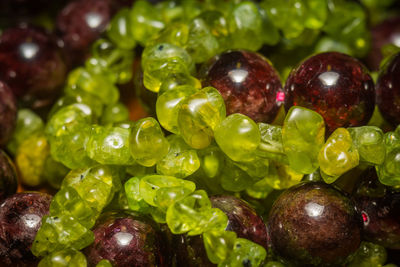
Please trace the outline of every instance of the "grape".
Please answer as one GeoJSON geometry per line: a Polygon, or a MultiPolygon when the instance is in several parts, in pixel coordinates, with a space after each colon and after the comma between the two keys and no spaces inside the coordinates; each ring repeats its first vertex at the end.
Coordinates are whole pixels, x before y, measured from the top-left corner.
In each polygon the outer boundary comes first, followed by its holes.
{"type": "Polygon", "coordinates": [[[157,225],[147,218],[132,212],[110,212],[102,215],[93,230],[96,239],[92,245],[85,249],[85,253],[88,258],[89,265],[93,266],[103,259],[108,259],[113,266],[168,266],[167,257],[165,254],[165,241],[157,225]]]}
{"type": "Polygon", "coordinates": [[[2,34],[0,38],[0,80],[6,82],[15,95],[19,98],[27,94],[31,97],[45,100],[55,96],[59,93],[60,86],[63,84],[66,74],[66,66],[59,47],[54,36],[40,28],[24,25],[7,29],[2,34]]]}
{"type": "Polygon", "coordinates": [[[0,115],[1,113],[0,120],[0,145],[5,145],[9,141],[16,126],[17,120],[17,105],[16,100],[12,92],[8,86],[4,83],[0,81],[0,115]]]}
{"type": "Polygon", "coordinates": [[[224,53],[213,58],[204,67],[202,75],[203,85],[212,86],[216,88],[221,94],[224,99],[228,115],[235,113],[242,113],[257,122],[272,122],[276,115],[283,100],[283,94],[280,79],[277,72],[265,58],[255,53],[239,50],[224,53]]]}
{"type": "Polygon", "coordinates": [[[332,133],[336,128],[341,127],[358,126],[366,124],[371,117],[374,109],[375,99],[375,92],[373,82],[365,67],[357,60],[347,55],[335,52],[328,52],[315,55],[305,60],[296,68],[292,71],[285,84],[285,107],[287,110],[292,106],[302,106],[314,110],[323,116],[327,127],[327,132],[332,133]]]}
{"type": "Polygon", "coordinates": [[[397,100],[400,94],[400,81],[399,77],[400,73],[400,53],[395,54],[397,55],[392,56],[390,60],[384,65],[380,72],[376,86],[377,104],[382,115],[388,122],[394,126],[400,124],[400,104],[397,100]]]}
{"type": "Polygon", "coordinates": [[[16,170],[14,164],[8,156],[4,151],[0,150],[0,201],[7,197],[7,196],[11,195],[15,193],[17,189],[17,175],[16,170]]]}
{"type": "Polygon", "coordinates": [[[279,255],[291,260],[298,264],[307,265],[338,264],[343,263],[344,259],[358,248],[360,244],[361,226],[353,204],[346,196],[336,189],[326,184],[319,182],[309,182],[300,184],[289,189],[280,196],[274,203],[269,215],[268,224],[273,250],[279,255]]]}
{"type": "Polygon", "coordinates": [[[3,263],[8,265],[31,264],[35,261],[35,257],[31,253],[30,248],[35,237],[36,233],[41,225],[41,220],[44,215],[48,214],[51,198],[48,194],[36,192],[30,192],[28,193],[19,193],[9,197],[3,201],[0,206],[0,264],[3,260],[3,263]]]}

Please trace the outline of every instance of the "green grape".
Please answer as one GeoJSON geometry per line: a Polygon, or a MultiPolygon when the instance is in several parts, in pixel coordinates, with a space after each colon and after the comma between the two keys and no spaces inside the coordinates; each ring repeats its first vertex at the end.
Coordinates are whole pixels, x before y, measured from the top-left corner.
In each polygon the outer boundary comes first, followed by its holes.
{"type": "Polygon", "coordinates": [[[384,133],[380,128],[373,126],[364,126],[360,127],[347,128],[350,133],[355,147],[358,151],[360,156],[360,161],[376,165],[379,165],[383,163],[385,156],[384,133]]]}
{"type": "Polygon", "coordinates": [[[337,128],[331,135],[328,139],[325,144],[321,149],[318,155],[318,162],[320,166],[320,169],[323,174],[324,181],[327,183],[331,183],[335,181],[338,177],[354,167],[358,166],[359,162],[359,155],[357,149],[353,145],[353,141],[349,132],[349,131],[344,128],[337,128]]]}
{"type": "Polygon", "coordinates": [[[50,150],[49,145],[46,138],[43,133],[38,133],[33,135],[32,135],[23,141],[18,148],[15,158],[16,165],[19,171],[20,177],[20,182],[26,185],[31,186],[38,186],[44,182],[44,174],[47,170],[45,168],[45,164],[46,160],[49,156],[50,150]]]}
{"type": "Polygon", "coordinates": [[[254,266],[260,266],[262,262],[266,256],[266,251],[262,246],[252,242],[246,239],[241,238],[237,238],[233,247],[233,250],[229,258],[217,265],[220,267],[231,267],[254,266]]]}
{"type": "Polygon", "coordinates": [[[194,67],[192,59],[185,49],[172,44],[164,43],[157,43],[159,44],[147,46],[143,52],[142,57],[143,79],[144,86],[149,90],[154,92],[158,92],[163,81],[172,74],[182,73],[189,74],[194,67]]]}
{"type": "Polygon", "coordinates": [[[161,125],[167,130],[173,133],[179,134],[178,121],[178,113],[183,100],[187,97],[197,92],[197,89],[191,86],[187,85],[180,85],[182,86],[177,86],[172,90],[168,90],[158,96],[156,104],[156,109],[157,117],[161,125]]]}
{"type": "Polygon", "coordinates": [[[165,25],[161,17],[161,13],[147,1],[143,0],[139,0],[134,3],[131,13],[130,20],[132,24],[130,28],[132,32],[132,35],[136,41],[140,43],[144,47],[150,38],[152,36],[158,32],[165,27],[165,25]]]}
{"type": "Polygon", "coordinates": [[[99,214],[96,214],[85,200],[81,198],[77,191],[73,187],[65,186],[55,194],[51,202],[49,211],[52,216],[63,215],[67,215],[75,219],[85,227],[89,229],[94,225],[97,218],[99,214]]]}
{"type": "Polygon", "coordinates": [[[324,144],[325,126],[323,118],[317,113],[311,110],[301,107],[293,106],[289,111],[285,119],[282,131],[283,148],[288,158],[291,168],[295,171],[300,173],[307,174],[314,172],[318,167],[318,154],[324,144]]]}
{"type": "Polygon", "coordinates": [[[162,196],[169,198],[170,197],[165,194],[169,192],[162,192],[158,193],[158,191],[164,188],[168,189],[173,188],[177,189],[182,188],[184,193],[188,192],[191,193],[195,190],[195,185],[193,182],[175,178],[171,176],[153,175],[149,175],[144,177],[140,180],[139,189],[140,195],[143,199],[147,203],[152,206],[158,206],[155,201],[156,197],[158,203],[163,202],[162,196]]]}
{"type": "Polygon", "coordinates": [[[205,61],[217,54],[220,48],[217,38],[213,35],[205,22],[202,18],[195,18],[190,22],[189,27],[189,37],[186,45],[186,49],[192,57],[195,63],[200,63],[205,61]]]}
{"type": "Polygon", "coordinates": [[[129,111],[127,107],[123,104],[119,102],[117,102],[117,103],[106,106],[100,119],[101,119],[101,123],[104,125],[118,123],[126,121],[130,120],[129,119],[129,111]]]}
{"type": "Polygon", "coordinates": [[[83,68],[78,68],[70,72],[67,83],[66,93],[72,95],[80,94],[82,90],[95,96],[96,95],[104,104],[111,104],[116,103],[119,97],[119,92],[117,88],[113,85],[111,81],[105,77],[100,74],[93,74],[83,68]]]}
{"type": "Polygon", "coordinates": [[[211,229],[218,230],[223,230],[227,227],[228,219],[226,215],[220,210],[215,208],[211,208],[211,203],[206,192],[202,190],[199,190],[194,192],[190,195],[176,202],[168,208],[166,215],[166,221],[172,233],[179,234],[188,232],[188,235],[198,235],[211,229]]]}
{"type": "Polygon", "coordinates": [[[153,118],[149,117],[140,120],[135,123],[130,132],[129,145],[130,152],[133,158],[137,163],[147,167],[153,166],[164,157],[168,153],[169,149],[169,144],[162,131],[157,121],[153,118]]]}
{"type": "Polygon", "coordinates": [[[176,135],[171,135],[167,137],[167,139],[170,145],[170,148],[166,156],[160,160],[157,164],[157,173],[165,175],[173,176],[179,178],[183,178],[187,177],[192,174],[199,169],[200,165],[200,161],[197,154],[197,151],[188,146],[185,142],[180,136],[176,135]]]}
{"type": "Polygon", "coordinates": [[[256,4],[250,1],[243,1],[236,5],[235,5],[227,19],[231,40],[230,48],[237,49],[246,49],[252,51],[256,51],[260,49],[262,45],[263,38],[261,33],[263,25],[263,20],[261,15],[258,11],[258,8],[256,4]]]}
{"type": "Polygon", "coordinates": [[[117,127],[93,126],[91,130],[90,136],[88,142],[87,140],[86,149],[87,155],[92,159],[102,164],[128,165],[134,162],[130,152],[129,143],[129,139],[130,131],[131,130],[117,127]]]}
{"type": "Polygon", "coordinates": [[[132,49],[135,47],[136,43],[132,35],[132,26],[131,18],[130,9],[126,8],[122,8],[117,14],[115,14],[110,23],[107,31],[107,35],[110,39],[112,41],[118,46],[123,49],[132,49]]]}
{"type": "Polygon", "coordinates": [[[36,133],[41,132],[44,128],[44,124],[42,119],[35,113],[29,109],[19,109],[17,115],[17,120],[15,129],[11,138],[7,145],[7,149],[13,154],[15,154],[18,148],[24,140],[25,140],[30,136],[36,133]]]}
{"type": "Polygon", "coordinates": [[[260,144],[261,140],[260,132],[258,127],[256,123],[248,117],[244,115],[237,113],[239,114],[233,114],[224,119],[215,129],[215,137],[216,141],[223,152],[234,161],[252,161],[255,157],[254,153],[257,148],[260,144]]]}
{"type": "Polygon", "coordinates": [[[69,249],[63,249],[65,250],[56,251],[50,254],[45,257],[39,262],[38,267],[86,267],[87,265],[87,261],[85,255],[80,252],[75,250],[69,249]]]}
{"type": "Polygon", "coordinates": [[[203,233],[203,240],[206,251],[208,257],[212,263],[217,264],[221,262],[227,258],[233,249],[237,236],[235,232],[229,231],[222,231],[213,230],[203,233]]]}
{"type": "Polygon", "coordinates": [[[42,219],[42,224],[36,235],[35,239],[32,245],[31,251],[35,256],[40,257],[44,256],[50,253],[69,248],[79,250],[91,244],[94,240],[93,232],[82,225],[75,219],[67,215],[61,215],[57,216],[44,216],[42,219]]]}

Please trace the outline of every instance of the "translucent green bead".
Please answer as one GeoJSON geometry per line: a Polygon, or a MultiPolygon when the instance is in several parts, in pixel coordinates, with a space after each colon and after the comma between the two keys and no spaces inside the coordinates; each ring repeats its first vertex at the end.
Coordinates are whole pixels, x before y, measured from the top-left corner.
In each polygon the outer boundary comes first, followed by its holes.
{"type": "Polygon", "coordinates": [[[181,186],[177,186],[175,187],[159,188],[156,192],[156,194],[154,198],[154,202],[156,206],[165,211],[166,211],[168,207],[172,205],[175,202],[182,199],[187,196],[195,190],[189,189],[186,187],[181,186]]]}
{"type": "Polygon", "coordinates": [[[112,264],[107,260],[104,259],[100,261],[96,266],[97,267],[112,267],[112,264]]]}
{"type": "Polygon", "coordinates": [[[185,142],[180,136],[176,135],[171,135],[167,137],[167,139],[170,145],[170,148],[166,156],[160,160],[157,164],[157,173],[165,175],[173,176],[179,178],[183,178],[187,177],[192,174],[199,169],[200,165],[200,161],[197,154],[197,151],[188,146],[185,142]]]}
{"type": "Polygon", "coordinates": [[[54,160],[52,156],[50,155],[46,160],[44,165],[44,169],[46,170],[43,174],[44,180],[52,187],[58,190],[61,186],[62,181],[66,175],[67,175],[70,170],[65,166],[61,163],[54,160]]]}
{"type": "Polygon", "coordinates": [[[225,161],[225,165],[221,172],[220,181],[222,188],[228,191],[235,192],[239,192],[253,185],[255,182],[246,172],[237,166],[234,162],[227,158],[225,161]]]}
{"type": "Polygon", "coordinates": [[[119,102],[116,103],[111,105],[106,106],[103,113],[101,117],[101,123],[104,125],[118,123],[126,121],[130,120],[129,119],[129,111],[127,107],[123,104],[119,102]]]}
{"type": "Polygon", "coordinates": [[[377,166],[377,172],[380,182],[386,185],[392,186],[396,186],[400,184],[400,135],[395,132],[389,132],[384,135],[385,141],[385,146],[386,150],[385,159],[382,165],[377,166]]]}
{"type": "Polygon", "coordinates": [[[260,132],[257,124],[253,120],[246,116],[242,114],[237,113],[229,116],[225,119],[216,127],[215,132],[215,137],[216,141],[223,152],[234,161],[250,161],[254,159],[254,153],[257,148],[260,144],[261,140],[260,132]]]}
{"type": "Polygon", "coordinates": [[[384,247],[381,246],[373,243],[367,242],[362,242],[360,246],[356,252],[351,258],[351,260],[348,266],[351,267],[364,267],[381,266],[385,264],[387,257],[387,253],[384,247]]]}
{"type": "Polygon", "coordinates": [[[130,152],[132,156],[137,163],[147,167],[153,166],[159,161],[168,153],[169,149],[169,144],[163,133],[159,124],[154,118],[149,117],[140,120],[135,123],[130,132],[129,145],[130,152]]]}
{"type": "Polygon", "coordinates": [[[75,219],[67,215],[62,215],[58,216],[44,216],[42,219],[42,224],[37,233],[31,249],[32,253],[37,257],[41,257],[53,252],[69,248],[80,250],[91,244],[94,240],[93,232],[82,225],[75,219]]]}
{"type": "Polygon", "coordinates": [[[250,1],[243,1],[242,3],[236,4],[227,19],[228,24],[231,35],[231,48],[240,49],[246,49],[252,51],[256,51],[260,49],[263,43],[261,31],[263,26],[263,21],[256,4],[250,1]]]}
{"type": "Polygon", "coordinates": [[[131,18],[130,9],[126,8],[122,8],[117,14],[115,14],[110,23],[107,32],[107,36],[118,46],[123,49],[131,49],[135,47],[136,43],[132,35],[132,26],[131,18]]]}
{"type": "Polygon", "coordinates": [[[80,252],[75,250],[69,249],[65,249],[63,250],[57,251],[50,254],[45,257],[39,262],[38,267],[86,267],[87,265],[87,261],[85,255],[80,252]]]}
{"type": "Polygon", "coordinates": [[[143,198],[140,193],[140,178],[136,177],[133,177],[127,181],[124,186],[125,190],[125,194],[128,202],[128,205],[131,210],[138,211],[143,213],[147,213],[149,210],[149,206],[143,199],[143,198]]]}
{"type": "Polygon", "coordinates": [[[230,257],[218,265],[220,267],[232,267],[253,266],[260,266],[266,257],[266,250],[261,246],[257,244],[246,239],[241,238],[237,238],[234,245],[233,250],[230,255],[230,257]]]}
{"type": "Polygon", "coordinates": [[[156,8],[151,5],[148,1],[142,0],[135,1],[135,2],[131,11],[131,23],[132,23],[131,27],[133,38],[143,46],[145,46],[147,41],[159,31],[164,28],[164,23],[161,18],[161,13],[156,10],[156,8]]]}
{"type": "Polygon", "coordinates": [[[264,44],[271,45],[275,45],[279,42],[281,37],[279,32],[277,28],[273,23],[267,13],[264,9],[260,8],[259,11],[262,18],[261,37],[264,44]]]}
{"type": "Polygon", "coordinates": [[[180,234],[188,232],[188,235],[197,235],[212,229],[217,230],[224,230],[227,226],[228,220],[226,215],[220,209],[211,208],[211,203],[206,192],[202,190],[198,190],[183,199],[176,202],[168,208],[166,216],[166,221],[172,233],[176,234],[180,234]]]}
{"type": "Polygon", "coordinates": [[[320,166],[320,170],[324,173],[323,178],[326,183],[331,183],[335,181],[338,177],[354,167],[358,166],[359,162],[359,155],[357,149],[353,145],[353,141],[349,132],[349,131],[344,128],[338,128],[330,136],[325,144],[321,149],[318,155],[318,161],[320,166]]]}
{"type": "Polygon", "coordinates": [[[189,35],[189,25],[186,23],[180,22],[176,22],[169,25],[152,38],[147,44],[148,46],[150,45],[154,45],[158,43],[167,43],[175,45],[181,47],[185,47],[188,41],[189,35]]]}
{"type": "Polygon", "coordinates": [[[210,58],[217,54],[220,48],[217,38],[213,35],[205,22],[202,18],[195,18],[190,22],[189,27],[190,28],[188,41],[186,47],[186,49],[192,57],[194,62],[199,63],[204,62],[210,58]]]}
{"type": "Polygon", "coordinates": [[[295,171],[288,165],[275,161],[271,161],[273,162],[270,162],[270,166],[268,174],[267,173],[265,182],[274,189],[279,190],[286,189],[295,185],[299,183],[303,177],[303,174],[295,171]]]}
{"type": "Polygon", "coordinates": [[[99,212],[111,201],[114,196],[115,192],[119,191],[122,187],[120,179],[121,175],[119,169],[113,166],[101,165],[85,169],[77,169],[70,172],[64,179],[62,184],[62,188],[69,186],[73,187],[77,191],[81,198],[88,202],[89,206],[94,210],[99,212]]]}
{"type": "Polygon", "coordinates": [[[201,83],[198,79],[188,74],[182,73],[174,73],[170,75],[162,82],[159,92],[158,93],[159,98],[164,92],[166,92],[170,90],[175,90],[181,88],[181,86],[185,86],[182,88],[194,88],[198,90],[202,88],[201,83]]]}
{"type": "Polygon", "coordinates": [[[203,233],[203,240],[207,255],[209,259],[212,263],[217,264],[221,262],[227,258],[233,249],[237,236],[235,232],[229,231],[220,231],[213,230],[203,233]]]}
{"type": "Polygon", "coordinates": [[[336,39],[331,37],[326,36],[319,39],[315,46],[315,50],[314,51],[315,53],[330,52],[334,51],[346,54],[353,54],[349,45],[336,39]]]}
{"type": "Polygon", "coordinates": [[[7,149],[13,154],[15,154],[17,149],[24,140],[30,136],[43,130],[44,126],[43,120],[35,113],[29,109],[19,109],[17,115],[17,119],[16,126],[14,130],[13,135],[11,139],[7,145],[7,149]]]}
{"type": "Polygon", "coordinates": [[[319,29],[323,27],[325,23],[328,16],[328,7],[327,0],[305,0],[303,2],[306,8],[305,18],[304,22],[304,26],[310,29],[319,29]]]}
{"type": "Polygon", "coordinates": [[[286,155],[284,153],[282,137],[282,127],[280,126],[263,123],[258,123],[259,128],[261,137],[261,141],[258,147],[256,152],[259,157],[267,158],[273,160],[288,164],[288,160],[286,155]]]}
{"type": "Polygon", "coordinates": [[[168,43],[159,43],[159,44],[147,46],[143,52],[142,57],[143,79],[144,86],[149,90],[154,92],[158,92],[163,81],[172,74],[180,73],[189,74],[194,67],[192,59],[185,49],[168,43]]]}
{"type": "Polygon", "coordinates": [[[51,202],[50,207],[50,213],[52,216],[63,215],[61,214],[68,215],[74,218],[85,227],[90,229],[94,224],[99,214],[96,214],[85,200],[81,198],[77,191],[73,187],[65,186],[55,194],[51,202]]]}
{"type": "Polygon", "coordinates": [[[201,168],[206,176],[209,178],[213,178],[217,177],[220,173],[223,167],[225,162],[223,153],[218,146],[210,146],[205,149],[198,151],[198,153],[200,160],[201,165],[200,163],[201,168]]]}
{"type": "Polygon", "coordinates": [[[175,89],[166,91],[157,97],[156,108],[157,117],[161,125],[167,130],[173,133],[179,134],[178,121],[178,113],[183,100],[187,97],[197,92],[197,89],[188,85],[176,86],[175,89]]]}
{"type": "Polygon", "coordinates": [[[31,136],[24,140],[18,148],[15,158],[16,165],[19,171],[20,177],[19,175],[20,180],[19,181],[24,184],[30,186],[38,186],[44,182],[44,173],[48,170],[45,170],[45,164],[46,160],[49,156],[50,152],[50,148],[46,138],[43,133],[38,133],[31,136]]]}
{"type": "Polygon", "coordinates": [[[269,179],[269,177],[266,177],[255,183],[250,187],[246,189],[246,193],[253,198],[258,199],[263,199],[267,197],[274,189],[274,188],[270,186],[269,179]]]}
{"type": "Polygon", "coordinates": [[[75,90],[79,95],[80,91],[84,91],[97,96],[105,104],[111,104],[116,102],[119,98],[119,91],[111,81],[101,75],[97,74],[93,74],[89,72],[83,68],[78,68],[69,73],[66,90],[67,94],[74,95],[75,90]]]}
{"type": "Polygon", "coordinates": [[[102,164],[128,165],[134,162],[130,152],[129,145],[129,140],[130,130],[118,127],[110,127],[98,126],[94,125],[91,130],[90,137],[86,145],[86,151],[89,157],[94,160],[102,164]]]}
{"type": "Polygon", "coordinates": [[[241,162],[235,162],[233,163],[244,171],[250,176],[256,180],[259,180],[265,177],[269,170],[269,161],[270,160],[258,157],[251,161],[241,162]]]}
{"type": "Polygon", "coordinates": [[[317,113],[311,110],[301,107],[293,106],[289,111],[285,119],[282,131],[283,148],[288,158],[291,168],[295,171],[300,173],[307,174],[314,172],[318,167],[318,154],[324,143],[325,133],[325,126],[323,118],[317,113]]]}
{"type": "Polygon", "coordinates": [[[385,156],[384,134],[380,128],[373,126],[363,126],[361,127],[356,127],[347,129],[350,133],[355,147],[358,151],[360,156],[360,161],[376,165],[379,165],[383,163],[385,156]]]}
{"type": "MultiPolygon", "coordinates": [[[[174,21],[182,19],[184,15],[183,12],[184,11],[183,7],[182,2],[180,2],[172,0],[173,1],[165,1],[159,2],[156,6],[157,12],[161,13],[161,15],[166,24],[169,24],[174,21]]],[[[189,2],[191,1],[186,1],[189,2]]]]}
{"type": "MultiPolygon", "coordinates": [[[[143,177],[140,181],[139,188],[141,197],[149,204],[152,206],[158,206],[155,201],[158,196],[158,203],[163,201],[162,195],[169,192],[162,192],[158,193],[159,190],[163,188],[183,188],[183,192],[187,192],[192,193],[196,188],[193,182],[175,178],[171,176],[153,175],[143,177]]],[[[167,195],[163,197],[168,197],[167,195]]]]}

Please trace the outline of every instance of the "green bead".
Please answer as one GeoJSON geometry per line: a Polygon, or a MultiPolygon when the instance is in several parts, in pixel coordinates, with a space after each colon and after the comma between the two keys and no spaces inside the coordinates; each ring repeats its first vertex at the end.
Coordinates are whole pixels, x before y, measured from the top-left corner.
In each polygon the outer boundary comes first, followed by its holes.
{"type": "Polygon", "coordinates": [[[246,116],[242,114],[236,113],[238,114],[233,114],[224,119],[216,128],[215,133],[215,138],[217,143],[223,152],[234,161],[250,161],[254,159],[254,153],[260,144],[261,140],[260,132],[257,124],[253,120],[246,116]]]}
{"type": "Polygon", "coordinates": [[[30,186],[38,186],[44,182],[44,174],[47,170],[45,168],[45,163],[50,154],[50,150],[49,145],[46,138],[43,133],[38,133],[31,136],[24,140],[18,148],[15,157],[15,162],[17,167],[19,171],[19,181],[24,184],[30,186]]]}
{"type": "Polygon", "coordinates": [[[291,168],[295,171],[300,173],[307,174],[314,172],[318,167],[318,154],[324,143],[325,129],[324,119],[317,113],[311,110],[301,107],[293,106],[289,111],[285,119],[282,131],[283,148],[288,158],[291,168]]]}
{"type": "Polygon", "coordinates": [[[233,249],[237,236],[235,232],[229,231],[220,231],[213,230],[203,233],[203,240],[207,255],[209,259],[212,263],[217,264],[221,262],[227,258],[233,249]]]}
{"type": "Polygon", "coordinates": [[[176,202],[168,208],[166,216],[166,221],[170,229],[173,234],[180,234],[188,232],[188,235],[197,235],[212,229],[217,230],[223,230],[226,228],[228,221],[227,216],[220,209],[211,208],[211,203],[206,192],[202,190],[198,190],[183,199],[176,202]]]}
{"type": "Polygon", "coordinates": [[[52,216],[61,215],[69,215],[75,219],[85,227],[90,229],[95,223],[96,219],[99,214],[96,214],[85,200],[81,198],[77,191],[73,187],[65,186],[55,194],[51,202],[49,211],[52,216]]]}
{"type": "Polygon", "coordinates": [[[182,85],[183,87],[184,88],[188,88],[186,89],[192,88],[196,89],[196,91],[202,88],[201,86],[201,82],[196,78],[190,75],[183,73],[176,73],[169,75],[162,83],[159,91],[158,94],[159,98],[164,92],[166,92],[170,90],[175,90],[181,88],[182,85]]]}
{"type": "Polygon", "coordinates": [[[87,265],[87,261],[85,255],[80,252],[75,250],[69,249],[63,249],[65,250],[56,251],[50,254],[45,257],[39,262],[38,267],[86,267],[87,265]]]}
{"type": "Polygon", "coordinates": [[[130,9],[126,8],[122,8],[117,14],[115,14],[110,23],[107,31],[107,35],[110,39],[112,41],[118,46],[123,49],[132,49],[135,47],[136,43],[132,35],[132,26],[131,18],[130,9]]]}
{"type": "Polygon", "coordinates": [[[303,177],[303,174],[299,173],[295,171],[288,165],[276,161],[272,161],[270,165],[269,172],[267,173],[265,182],[274,189],[279,190],[286,189],[295,185],[299,183],[303,177]]]}
{"type": "Polygon", "coordinates": [[[386,150],[385,159],[382,165],[377,166],[377,172],[379,179],[381,183],[390,186],[396,186],[400,184],[400,135],[395,132],[387,132],[384,137],[385,141],[385,146],[386,150]]]}
{"type": "Polygon", "coordinates": [[[245,162],[234,162],[234,164],[240,168],[248,174],[248,175],[256,180],[259,180],[265,177],[266,173],[268,173],[269,169],[269,161],[268,159],[260,158],[255,158],[254,160],[245,162]]]}
{"type": "Polygon", "coordinates": [[[172,44],[164,43],[157,43],[159,44],[147,46],[143,52],[142,56],[143,82],[144,86],[149,90],[154,92],[158,92],[163,81],[172,74],[182,73],[189,74],[192,70],[194,66],[192,60],[192,59],[185,49],[172,44]]]}
{"type": "Polygon", "coordinates": [[[199,169],[200,165],[200,161],[197,154],[197,151],[188,146],[185,142],[180,136],[176,135],[171,135],[167,137],[167,139],[170,145],[170,148],[166,156],[157,163],[157,173],[165,175],[173,176],[179,178],[184,178],[192,174],[199,169]]]}
{"type": "Polygon", "coordinates": [[[220,173],[224,165],[224,157],[223,153],[218,146],[210,146],[205,149],[198,151],[198,153],[200,160],[200,164],[201,168],[205,175],[209,178],[213,178],[217,177],[220,173]]]}
{"type": "Polygon", "coordinates": [[[131,19],[132,26],[131,24],[132,35],[136,41],[140,43],[143,46],[145,46],[147,41],[159,31],[164,28],[164,23],[161,18],[161,14],[147,1],[143,0],[137,0],[134,4],[131,10],[131,19]]]}
{"type": "Polygon", "coordinates": [[[252,266],[260,266],[266,257],[266,250],[262,246],[252,242],[246,239],[241,238],[237,238],[234,245],[233,250],[230,255],[230,257],[218,265],[220,267],[224,266],[228,267],[241,267],[245,265],[252,266]]]}
{"type": "Polygon", "coordinates": [[[350,133],[355,147],[358,151],[360,156],[360,161],[365,162],[370,164],[379,165],[383,163],[385,156],[384,134],[380,128],[373,126],[363,126],[361,127],[347,128],[350,133]]]}
{"type": "Polygon", "coordinates": [[[381,246],[373,243],[367,242],[362,242],[360,246],[356,252],[351,258],[351,260],[348,266],[351,267],[364,267],[381,266],[385,264],[387,257],[387,253],[384,247],[381,246]]]}
{"type": "Polygon", "coordinates": [[[180,22],[176,22],[171,24],[167,27],[162,30],[157,34],[149,41],[148,40],[147,46],[152,45],[154,45],[158,43],[167,43],[175,45],[181,47],[185,47],[188,41],[189,35],[189,27],[187,23],[180,22]]]}
{"type": "Polygon", "coordinates": [[[50,118],[61,109],[72,104],[83,104],[87,106],[91,109],[94,116],[96,118],[100,117],[102,115],[104,106],[100,98],[84,91],[75,91],[72,95],[65,93],[67,94],[63,96],[56,101],[50,111],[48,115],[48,118],[50,118]]]}
{"type": "Polygon", "coordinates": [[[125,194],[127,199],[128,205],[130,210],[138,211],[143,213],[147,213],[149,210],[149,206],[143,199],[143,198],[140,193],[140,178],[136,177],[133,177],[127,181],[124,186],[125,190],[125,194]]]}
{"type": "Polygon", "coordinates": [[[225,165],[222,170],[221,172],[220,181],[222,188],[228,191],[235,192],[239,192],[253,185],[255,181],[243,170],[237,166],[234,162],[227,158],[225,161],[225,165]]]}
{"type": "Polygon", "coordinates": [[[353,145],[353,141],[349,132],[349,131],[344,128],[338,128],[330,136],[325,144],[321,149],[318,155],[318,161],[320,166],[320,170],[325,174],[323,178],[326,183],[330,183],[334,182],[337,178],[346,172],[355,167],[359,164],[359,155],[357,149],[353,145]]]}
{"type": "Polygon", "coordinates": [[[129,111],[127,107],[123,104],[119,102],[117,102],[117,103],[106,106],[101,117],[101,123],[104,125],[112,124],[127,121],[129,120],[129,111]]]}
{"type": "Polygon", "coordinates": [[[149,205],[154,206],[159,206],[155,201],[158,197],[157,203],[163,202],[168,196],[165,194],[169,192],[162,192],[158,193],[158,191],[164,188],[166,189],[173,188],[177,189],[182,188],[182,192],[186,193],[187,192],[192,193],[196,188],[193,182],[175,178],[171,176],[153,175],[144,176],[140,181],[139,187],[140,195],[149,205]]]}
{"type": "Polygon", "coordinates": [[[261,37],[264,44],[269,45],[275,45],[279,42],[281,37],[279,32],[277,28],[273,23],[271,19],[267,14],[265,10],[261,8],[259,11],[262,18],[261,37]]]}
{"type": "Polygon", "coordinates": [[[46,160],[44,165],[44,169],[46,170],[43,174],[44,180],[52,187],[58,190],[61,186],[62,181],[66,175],[67,175],[70,170],[65,166],[61,163],[54,160],[52,156],[50,155],[46,160]]]}
{"type": "Polygon", "coordinates": [[[105,104],[111,104],[117,102],[119,95],[119,91],[113,84],[110,80],[100,74],[93,74],[83,68],[78,68],[70,72],[67,83],[66,93],[71,95],[78,94],[82,91],[95,95],[105,104]]]}
{"type": "Polygon", "coordinates": [[[227,19],[228,24],[231,35],[231,41],[230,48],[239,49],[246,49],[252,51],[256,51],[260,49],[263,43],[261,31],[263,26],[263,20],[256,4],[250,1],[243,1],[242,3],[236,4],[227,19]]]}
{"type": "Polygon", "coordinates": [[[32,253],[37,257],[41,257],[53,252],[69,248],[80,250],[91,244],[94,240],[93,232],[82,225],[75,219],[67,215],[62,215],[58,216],[44,216],[42,219],[42,224],[37,233],[31,249],[32,253]]]}
{"type": "Polygon", "coordinates": [[[250,187],[246,189],[246,193],[253,198],[258,199],[264,199],[275,189],[270,186],[269,177],[267,177],[255,183],[250,187]]]}
{"type": "Polygon", "coordinates": [[[319,29],[323,27],[325,23],[328,16],[328,9],[327,0],[306,0],[302,2],[305,4],[306,8],[304,26],[310,29],[319,29]]]}
{"type": "Polygon", "coordinates": [[[133,158],[137,163],[147,167],[153,166],[164,157],[168,153],[169,149],[169,144],[163,133],[159,124],[154,118],[149,117],[140,120],[135,123],[130,132],[129,145],[130,152],[133,158]]]}
{"type": "Polygon", "coordinates": [[[17,115],[17,119],[16,126],[14,130],[13,135],[11,139],[7,145],[7,149],[13,154],[15,154],[17,149],[24,140],[30,136],[43,130],[44,126],[43,120],[35,113],[29,109],[19,109],[17,115]]]}
{"type": "Polygon", "coordinates": [[[129,143],[129,139],[130,131],[131,130],[117,127],[110,127],[98,126],[94,125],[91,130],[90,137],[86,145],[86,151],[89,157],[94,160],[102,164],[128,165],[134,162],[130,152],[129,143]]]}
{"type": "Polygon", "coordinates": [[[160,95],[157,99],[156,106],[156,111],[157,117],[161,125],[167,130],[173,133],[179,134],[178,121],[178,114],[183,100],[187,97],[197,92],[197,89],[189,85],[182,85],[176,87],[172,90],[166,91],[160,95]]]}
{"type": "Polygon", "coordinates": [[[104,259],[99,262],[98,263],[96,266],[97,267],[112,267],[112,264],[107,260],[104,259]]]}
{"type": "Polygon", "coordinates": [[[229,39],[229,33],[228,24],[226,19],[223,13],[217,10],[213,10],[209,9],[211,10],[206,10],[201,13],[198,17],[198,18],[202,19],[210,31],[213,36],[217,39],[219,46],[219,50],[222,51],[226,50],[230,48],[229,39]]]}
{"type": "Polygon", "coordinates": [[[195,63],[200,63],[204,62],[218,53],[219,49],[219,44],[217,38],[213,35],[205,22],[202,18],[195,18],[190,22],[189,27],[190,28],[188,41],[186,47],[186,49],[192,57],[195,63]]]}
{"type": "Polygon", "coordinates": [[[288,160],[286,155],[284,153],[282,137],[282,127],[275,125],[271,125],[264,123],[258,123],[259,128],[261,137],[261,141],[258,147],[256,152],[259,157],[265,158],[277,161],[288,164],[288,160]]]}

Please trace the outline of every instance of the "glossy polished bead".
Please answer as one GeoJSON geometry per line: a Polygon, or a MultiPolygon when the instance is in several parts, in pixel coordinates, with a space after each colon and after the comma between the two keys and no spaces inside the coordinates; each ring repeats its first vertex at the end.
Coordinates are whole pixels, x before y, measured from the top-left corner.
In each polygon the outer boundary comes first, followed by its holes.
{"type": "Polygon", "coordinates": [[[335,52],[328,52],[315,55],[305,60],[296,68],[291,73],[285,84],[285,107],[287,110],[292,106],[302,106],[313,110],[321,114],[324,119],[327,126],[327,132],[330,133],[339,127],[360,126],[366,124],[371,117],[374,109],[375,101],[375,93],[373,81],[366,69],[359,61],[347,55],[335,52]]]}
{"type": "Polygon", "coordinates": [[[203,84],[215,87],[221,94],[224,99],[228,115],[235,113],[242,113],[257,122],[272,122],[276,115],[281,104],[284,99],[280,79],[277,72],[265,58],[255,53],[239,50],[224,53],[213,58],[205,65],[201,75],[203,80],[203,84]]]}

